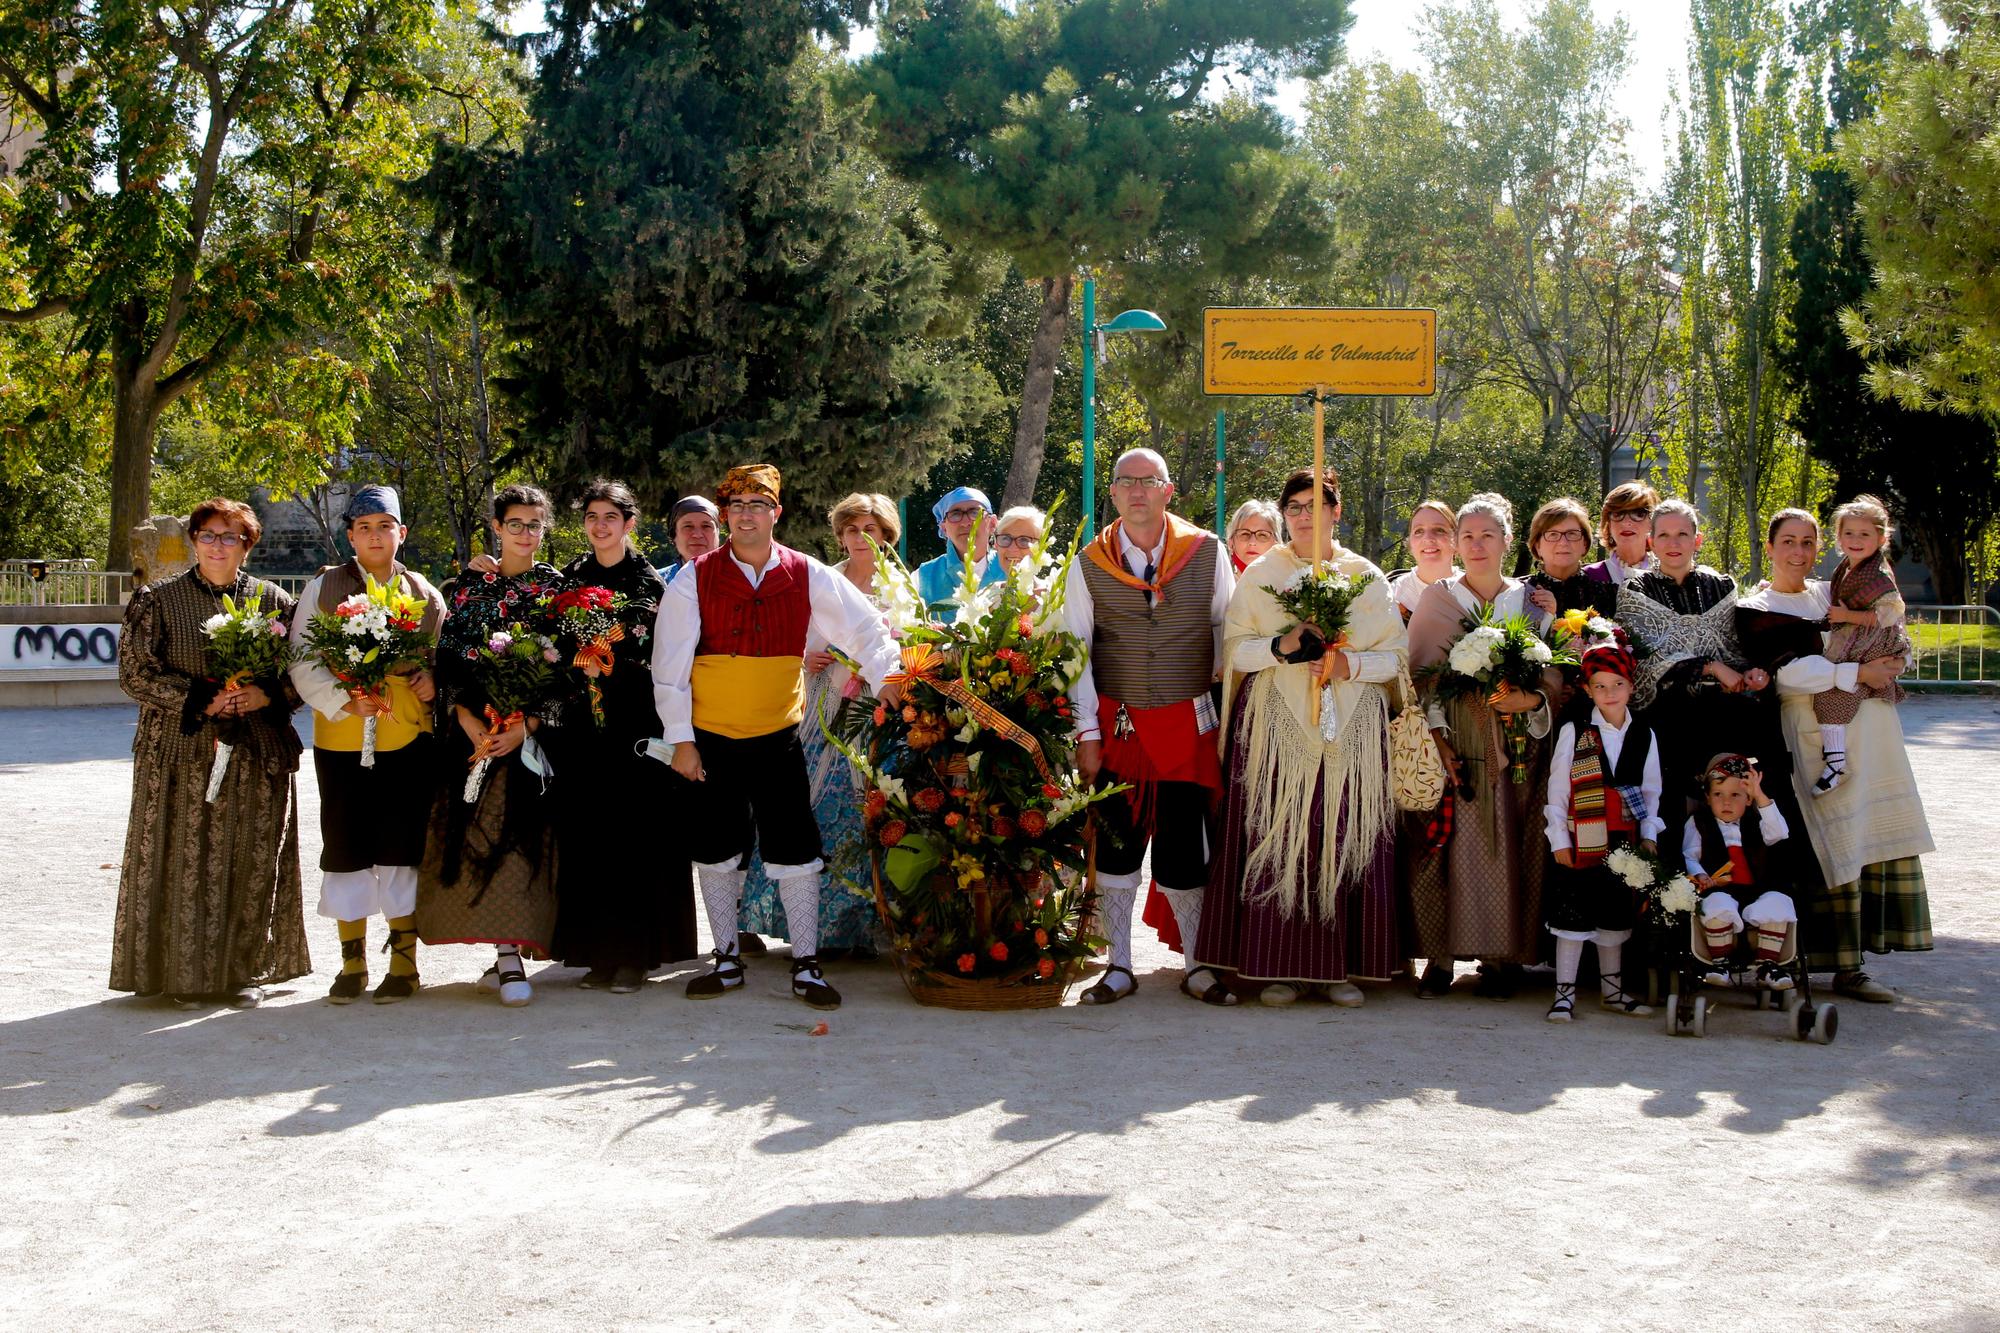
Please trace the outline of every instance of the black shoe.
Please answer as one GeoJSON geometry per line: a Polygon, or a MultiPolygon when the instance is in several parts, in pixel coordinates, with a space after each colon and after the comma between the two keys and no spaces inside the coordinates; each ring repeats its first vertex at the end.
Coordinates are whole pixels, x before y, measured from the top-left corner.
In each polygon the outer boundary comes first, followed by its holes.
{"type": "Polygon", "coordinates": [[[816,955],[793,960],[791,982],[793,994],[815,1009],[832,1010],[840,1007],[841,997],[837,991],[825,982],[816,955]]]}
{"type": "Polygon", "coordinates": [[[611,976],[608,986],[610,992],[616,994],[628,994],[635,993],[641,989],[646,974],[638,967],[624,966],[616,969],[611,976]]]}
{"type": "Polygon", "coordinates": [[[331,1004],[344,1005],[352,1003],[359,999],[366,988],[368,977],[365,971],[350,972],[344,971],[338,974],[326,997],[331,1004]]]}
{"type": "Polygon", "coordinates": [[[1488,999],[1505,1000],[1513,998],[1520,986],[1522,969],[1519,964],[1481,964],[1475,994],[1488,999]]]}
{"type": "Polygon", "coordinates": [[[1438,998],[1448,996],[1451,991],[1454,979],[1454,970],[1450,965],[1433,962],[1426,966],[1418,983],[1416,993],[1419,998],[1438,998]]]}
{"type": "Polygon", "coordinates": [[[751,932],[740,932],[738,939],[738,952],[741,957],[760,957],[767,954],[768,948],[761,936],[751,932]]]}
{"type": "Polygon", "coordinates": [[[719,997],[727,991],[741,989],[745,979],[745,970],[737,954],[716,951],[712,954],[713,966],[710,971],[690,980],[685,989],[686,997],[692,999],[707,999],[719,997]]]}
{"type": "Polygon", "coordinates": [[[1084,991],[1080,997],[1080,1002],[1093,1005],[1109,1005],[1135,994],[1138,988],[1134,974],[1127,968],[1113,964],[1108,966],[1099,981],[1084,991]],[[1113,973],[1123,974],[1129,984],[1122,990],[1109,984],[1109,979],[1113,973]]]}
{"type": "Polygon", "coordinates": [[[391,971],[378,985],[373,994],[373,1003],[380,1005],[398,1002],[413,997],[420,987],[420,979],[417,973],[399,974],[391,971]]]}
{"type": "Polygon", "coordinates": [[[604,967],[591,967],[577,983],[578,989],[591,990],[605,989],[611,986],[614,970],[604,967]]]}

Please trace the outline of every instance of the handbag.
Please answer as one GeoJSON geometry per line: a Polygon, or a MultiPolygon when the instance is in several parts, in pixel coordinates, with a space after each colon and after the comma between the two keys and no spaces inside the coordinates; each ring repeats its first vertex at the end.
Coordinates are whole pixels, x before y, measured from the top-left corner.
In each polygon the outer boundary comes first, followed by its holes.
{"type": "Polygon", "coordinates": [[[1444,796],[1446,785],[1446,769],[1406,666],[1399,671],[1399,683],[1406,706],[1390,722],[1390,774],[1392,799],[1399,809],[1415,812],[1426,812],[1436,809],[1444,796]]]}

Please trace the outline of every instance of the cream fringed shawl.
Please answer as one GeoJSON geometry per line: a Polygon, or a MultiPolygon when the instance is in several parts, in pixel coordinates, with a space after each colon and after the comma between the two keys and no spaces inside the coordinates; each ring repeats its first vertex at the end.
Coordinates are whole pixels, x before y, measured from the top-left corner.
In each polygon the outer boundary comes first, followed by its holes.
{"type": "MultiPolygon", "coordinates": [[[[1341,887],[1361,875],[1395,818],[1388,773],[1389,686],[1347,679],[1331,683],[1338,739],[1325,741],[1311,719],[1316,664],[1278,664],[1249,673],[1227,672],[1222,735],[1228,736],[1227,718],[1247,687],[1245,814],[1250,846],[1244,883],[1264,885],[1286,919],[1307,911],[1322,920],[1334,920],[1341,887]],[[1311,794],[1320,786],[1320,846],[1313,846],[1311,794]]],[[[1287,545],[1281,543],[1249,566],[1239,578],[1227,615],[1225,661],[1233,662],[1239,643],[1265,643],[1294,624],[1272,594],[1291,585],[1308,567],[1287,545]]],[[[1380,570],[1365,559],[1336,545],[1331,567],[1345,576],[1376,576],[1351,607],[1345,647],[1357,653],[1388,653],[1404,659],[1407,651],[1403,622],[1380,570]]]]}

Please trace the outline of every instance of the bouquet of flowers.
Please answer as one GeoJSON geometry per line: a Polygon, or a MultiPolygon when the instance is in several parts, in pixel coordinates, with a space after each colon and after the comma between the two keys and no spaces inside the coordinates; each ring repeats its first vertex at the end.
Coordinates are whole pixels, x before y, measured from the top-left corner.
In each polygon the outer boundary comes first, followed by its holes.
{"type": "MultiPolygon", "coordinates": [[[[222,597],[223,610],[204,622],[201,629],[209,641],[206,650],[210,681],[223,694],[237,693],[248,683],[273,680],[285,671],[291,656],[287,625],[280,614],[264,612],[260,588],[238,603],[229,594],[222,597]]],[[[218,742],[204,799],[210,804],[217,800],[235,744],[241,738],[242,718],[226,717],[219,725],[218,742]]]]}
{"type": "MultiPolygon", "coordinates": [[[[307,625],[302,651],[327,670],[355,696],[374,704],[382,715],[393,716],[386,688],[390,677],[422,666],[436,647],[436,636],[422,631],[426,602],[365,575],[366,589],[340,602],[332,613],[317,612],[307,625]]],[[[378,716],[365,717],[360,766],[374,767],[378,716]]]]}
{"type": "Polygon", "coordinates": [[[1331,717],[1330,706],[1331,677],[1334,651],[1343,644],[1351,606],[1368,585],[1378,580],[1374,574],[1344,575],[1316,563],[1301,572],[1290,586],[1274,593],[1275,600],[1295,620],[1295,625],[1308,624],[1315,626],[1324,636],[1327,650],[1316,668],[1320,690],[1313,698],[1315,720],[1322,715],[1331,717]]]}
{"type": "MultiPolygon", "coordinates": [[[[484,643],[469,649],[474,674],[487,698],[483,713],[492,733],[499,734],[515,726],[525,726],[525,710],[551,693],[559,681],[561,654],[552,635],[553,625],[542,620],[531,624],[517,621],[495,630],[484,643]]],[[[492,756],[476,754],[462,794],[466,804],[476,803],[492,756]]]]}
{"type": "Polygon", "coordinates": [[[887,553],[878,553],[878,591],[902,652],[902,668],[888,679],[904,691],[901,705],[860,714],[846,739],[828,734],[866,780],[862,811],[877,864],[882,909],[907,973],[1059,990],[1099,942],[1083,932],[1095,896],[1086,878],[1088,808],[1125,788],[1088,789],[1075,775],[1071,686],[1084,667],[1085,646],[1060,628],[1061,584],[1042,588],[1035,577],[1050,564],[1045,542],[1008,578],[966,598],[949,624],[925,621],[910,577],[887,553]]]}
{"type": "MultiPolygon", "coordinates": [[[[1478,620],[1466,623],[1465,632],[1452,647],[1445,662],[1420,674],[1431,681],[1440,696],[1446,698],[1479,692],[1490,706],[1504,698],[1509,686],[1530,692],[1540,687],[1543,670],[1549,666],[1574,665],[1580,660],[1577,637],[1564,620],[1552,621],[1547,638],[1524,613],[1497,619],[1490,607],[1478,620]]],[[[1528,737],[1524,715],[1504,713],[1498,714],[1508,749],[1510,779],[1516,784],[1527,783],[1526,749],[1528,737]]]]}
{"type": "Polygon", "coordinates": [[[594,723],[601,728],[605,722],[598,676],[611,674],[616,663],[612,645],[626,638],[626,628],[621,618],[628,599],[601,586],[565,589],[545,599],[545,605],[555,619],[557,632],[571,655],[571,666],[583,674],[594,723]]]}
{"type": "Polygon", "coordinates": [[[1655,921],[1663,921],[1666,917],[1692,912],[1699,903],[1699,893],[1689,876],[1667,865],[1660,857],[1637,846],[1625,845],[1613,849],[1606,858],[1605,865],[1617,877],[1642,897],[1641,915],[1652,914],[1655,921]]]}

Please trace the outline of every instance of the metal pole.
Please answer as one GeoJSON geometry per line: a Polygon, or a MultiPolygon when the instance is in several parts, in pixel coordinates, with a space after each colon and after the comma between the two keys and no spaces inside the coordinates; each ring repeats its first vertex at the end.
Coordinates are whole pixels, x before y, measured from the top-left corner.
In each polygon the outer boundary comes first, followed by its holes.
{"type": "Polygon", "coordinates": [[[1082,326],[1083,336],[1082,396],[1083,400],[1081,509],[1082,513],[1082,537],[1087,542],[1094,534],[1095,506],[1095,446],[1094,405],[1095,383],[1095,301],[1094,278],[1086,277],[1083,286],[1082,326]]]}
{"type": "Polygon", "coordinates": [[[1225,538],[1227,522],[1225,468],[1225,410],[1218,409],[1215,420],[1215,528],[1218,538],[1225,538]]]}

